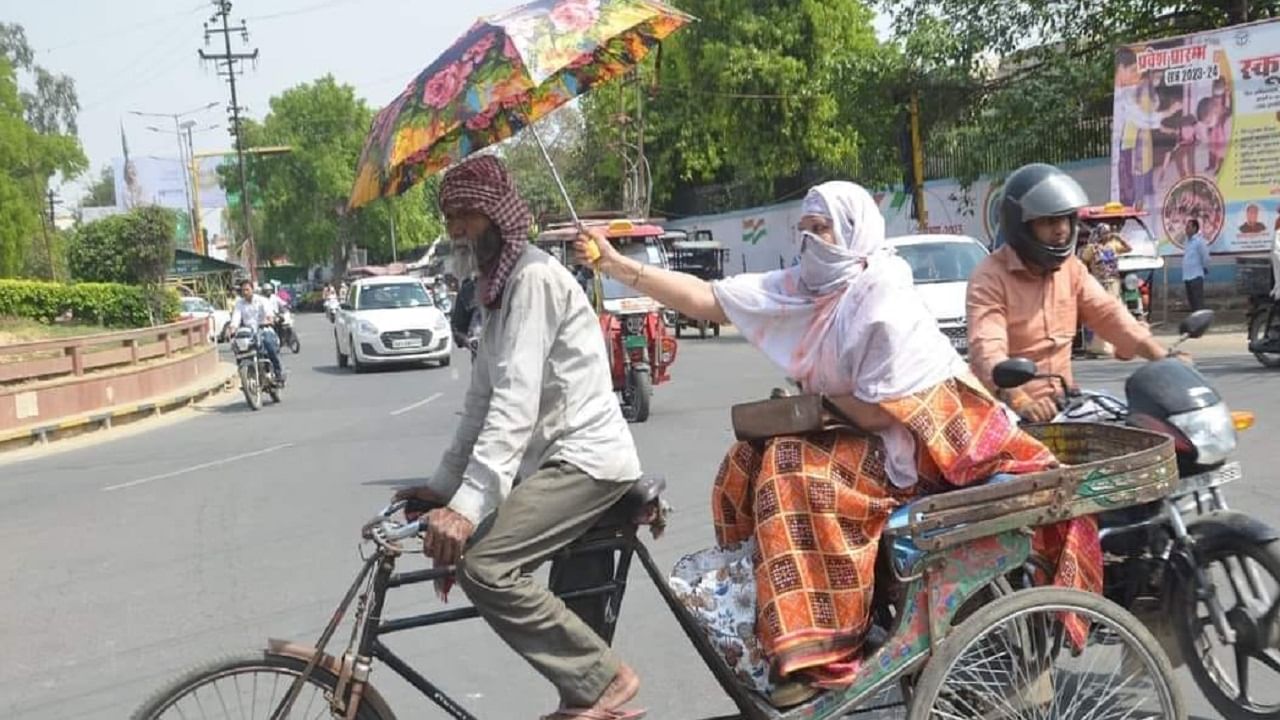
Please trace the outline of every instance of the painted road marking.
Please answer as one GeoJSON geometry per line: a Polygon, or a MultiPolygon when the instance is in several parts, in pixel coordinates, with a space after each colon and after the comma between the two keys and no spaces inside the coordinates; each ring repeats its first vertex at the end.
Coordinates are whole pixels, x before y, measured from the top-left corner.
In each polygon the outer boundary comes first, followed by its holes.
{"type": "Polygon", "coordinates": [[[285,443],[261,450],[242,454],[181,469],[102,488],[102,491],[111,491],[128,488],[158,480],[166,479],[209,468],[228,464],[242,460],[260,456],[287,448],[292,447],[293,443],[285,443]]]}
{"type": "Polygon", "coordinates": [[[432,402],[442,396],[442,393],[435,393],[425,399],[390,413],[391,416],[398,416],[416,409],[432,402]]]}

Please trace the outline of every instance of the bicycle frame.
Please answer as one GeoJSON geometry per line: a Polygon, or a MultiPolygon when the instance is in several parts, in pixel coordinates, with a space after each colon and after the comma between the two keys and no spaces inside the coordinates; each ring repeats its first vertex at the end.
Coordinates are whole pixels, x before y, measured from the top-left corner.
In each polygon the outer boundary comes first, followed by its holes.
{"type": "MultiPolygon", "coordinates": [[[[604,627],[596,628],[606,642],[611,644],[632,558],[636,556],[691,644],[741,714],[704,720],[816,720],[844,717],[897,679],[923,665],[966,600],[1030,556],[1030,535],[1016,530],[976,539],[940,552],[921,554],[911,576],[895,579],[903,598],[888,642],[867,657],[855,681],[845,690],[828,693],[817,701],[783,713],[739,682],[668,584],[666,575],[657,565],[633,526],[590,533],[552,558],[562,562],[595,553],[618,553],[613,579],[595,586],[557,594],[564,601],[592,598],[608,598],[604,627]]],[[[311,662],[272,716],[283,717],[348,609],[371,571],[370,588],[361,595],[355,653],[341,658],[342,680],[332,702],[336,711],[349,712],[348,702],[358,702],[373,661],[382,662],[455,720],[478,720],[448,694],[410,666],[381,641],[384,635],[480,617],[473,607],[443,610],[402,618],[382,620],[387,590],[448,578],[455,572],[449,567],[396,573],[397,554],[380,549],[364,566],[320,638],[311,662]]],[[[873,712],[887,706],[865,707],[856,712],[873,712]]]]}

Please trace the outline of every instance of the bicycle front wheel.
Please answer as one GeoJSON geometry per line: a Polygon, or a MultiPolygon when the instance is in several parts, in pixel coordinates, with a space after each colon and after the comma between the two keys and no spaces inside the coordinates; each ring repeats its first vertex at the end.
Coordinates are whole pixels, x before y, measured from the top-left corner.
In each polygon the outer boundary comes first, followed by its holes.
{"type": "MultiPolygon", "coordinates": [[[[178,678],[153,696],[132,716],[133,720],[268,720],[278,704],[287,694],[293,682],[306,669],[306,663],[295,658],[262,652],[224,658],[193,669],[178,678]]],[[[337,684],[337,676],[318,665],[306,680],[287,718],[337,718],[330,710],[328,697],[332,695],[337,684]]],[[[367,700],[361,701],[356,720],[395,720],[394,715],[367,700]]]]}
{"type": "Polygon", "coordinates": [[[976,718],[1011,720],[1140,720],[1187,720],[1186,706],[1174,682],[1173,670],[1155,638],[1130,613],[1100,596],[1066,588],[1042,587],[1019,591],[990,603],[956,628],[943,641],[942,649],[930,659],[915,688],[909,720],[976,718]],[[1089,630],[1082,649],[1068,640],[1062,620],[1067,613],[1081,619],[1089,630]]]}

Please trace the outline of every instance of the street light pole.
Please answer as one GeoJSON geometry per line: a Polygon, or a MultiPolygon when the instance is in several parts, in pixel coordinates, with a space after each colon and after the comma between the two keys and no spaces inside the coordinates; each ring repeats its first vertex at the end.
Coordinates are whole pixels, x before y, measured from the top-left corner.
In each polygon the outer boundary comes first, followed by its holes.
{"type": "Polygon", "coordinates": [[[174,131],[177,139],[179,152],[179,166],[182,177],[186,209],[191,222],[193,247],[196,247],[195,229],[195,210],[191,190],[191,179],[188,175],[188,153],[183,145],[183,124],[179,122],[182,117],[204,112],[218,106],[216,101],[194,109],[179,113],[156,113],[136,111],[129,111],[133,115],[143,117],[162,117],[171,118],[174,124],[174,131]]]}

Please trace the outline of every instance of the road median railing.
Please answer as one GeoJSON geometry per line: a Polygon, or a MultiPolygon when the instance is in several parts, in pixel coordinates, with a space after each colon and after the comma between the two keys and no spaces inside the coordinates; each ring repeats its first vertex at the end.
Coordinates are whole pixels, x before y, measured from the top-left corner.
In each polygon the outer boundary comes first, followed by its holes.
{"type": "Polygon", "coordinates": [[[0,390],[6,385],[84,376],[93,372],[138,365],[157,358],[167,358],[208,344],[207,319],[198,318],[142,329],[16,344],[0,347],[0,390]]]}

